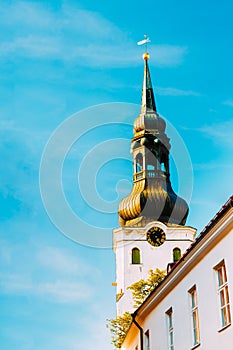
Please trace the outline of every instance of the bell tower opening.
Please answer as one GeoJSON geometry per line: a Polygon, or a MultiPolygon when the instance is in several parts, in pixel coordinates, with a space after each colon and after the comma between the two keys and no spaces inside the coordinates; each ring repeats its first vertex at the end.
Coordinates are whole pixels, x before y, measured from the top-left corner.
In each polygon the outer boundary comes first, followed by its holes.
{"type": "Polygon", "coordinates": [[[141,153],[138,153],[136,156],[135,162],[136,164],[135,168],[135,172],[138,173],[142,171],[143,171],[143,157],[141,153]]]}

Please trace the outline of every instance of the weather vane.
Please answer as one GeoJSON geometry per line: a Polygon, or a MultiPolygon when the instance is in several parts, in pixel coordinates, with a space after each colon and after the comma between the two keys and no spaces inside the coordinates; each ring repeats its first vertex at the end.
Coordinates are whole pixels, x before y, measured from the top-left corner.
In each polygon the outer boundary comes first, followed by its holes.
{"type": "Polygon", "coordinates": [[[143,59],[147,61],[150,57],[147,51],[147,43],[149,43],[151,41],[147,35],[148,34],[144,34],[144,39],[138,42],[137,41],[137,45],[145,45],[145,49],[146,49],[144,54],[143,55],[143,59]]]}
{"type": "Polygon", "coordinates": [[[147,43],[149,43],[151,41],[147,35],[148,34],[144,34],[144,39],[138,42],[137,41],[137,45],[141,46],[139,45],[145,45],[146,51],[147,53],[147,43]]]}

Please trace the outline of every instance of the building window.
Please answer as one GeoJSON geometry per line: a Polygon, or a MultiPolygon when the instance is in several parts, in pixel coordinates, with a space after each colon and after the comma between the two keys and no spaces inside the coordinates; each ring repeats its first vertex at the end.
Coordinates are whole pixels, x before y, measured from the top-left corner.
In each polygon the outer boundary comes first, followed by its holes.
{"type": "Polygon", "coordinates": [[[150,350],[150,338],[149,331],[148,329],[145,333],[145,350],[150,350]]]}
{"type": "Polygon", "coordinates": [[[218,290],[220,305],[221,324],[222,328],[230,324],[231,323],[230,306],[229,299],[228,286],[227,279],[226,268],[224,260],[214,268],[217,274],[218,290]]]}
{"type": "Polygon", "coordinates": [[[173,311],[171,307],[166,313],[167,321],[168,338],[168,349],[170,350],[174,350],[174,337],[173,320],[173,311]]]}
{"type": "Polygon", "coordinates": [[[181,257],[181,252],[180,248],[177,247],[173,249],[173,262],[177,262],[181,257]]]}
{"type": "Polygon", "coordinates": [[[133,248],[132,251],[132,264],[139,264],[141,263],[140,258],[140,250],[137,248],[133,248]]]}
{"type": "Polygon", "coordinates": [[[141,172],[143,169],[143,157],[141,153],[138,153],[136,157],[136,173],[141,172]]]}
{"type": "Polygon", "coordinates": [[[165,164],[162,162],[161,165],[161,171],[166,172],[165,164]]]}
{"type": "Polygon", "coordinates": [[[194,346],[200,343],[200,334],[199,319],[198,308],[197,297],[197,293],[196,286],[193,286],[189,291],[190,296],[191,308],[192,327],[193,337],[193,344],[194,346]]]}
{"type": "Polygon", "coordinates": [[[154,165],[148,164],[147,166],[147,170],[155,170],[155,169],[154,165]]]}

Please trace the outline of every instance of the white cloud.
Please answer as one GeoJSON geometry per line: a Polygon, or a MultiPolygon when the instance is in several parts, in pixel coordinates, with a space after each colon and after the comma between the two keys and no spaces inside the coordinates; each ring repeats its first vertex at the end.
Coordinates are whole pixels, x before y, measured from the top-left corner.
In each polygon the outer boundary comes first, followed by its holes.
{"type": "Polygon", "coordinates": [[[203,125],[203,126],[199,128],[195,128],[183,127],[184,130],[199,132],[203,134],[204,136],[209,138],[215,143],[219,146],[232,148],[233,147],[232,136],[233,123],[233,119],[231,120],[227,120],[210,125],[203,125]]]}
{"type": "Polygon", "coordinates": [[[233,168],[233,165],[228,163],[222,163],[215,161],[216,162],[204,163],[194,163],[193,166],[194,170],[201,171],[213,170],[220,169],[224,169],[228,170],[233,168]]]}
{"type": "Polygon", "coordinates": [[[198,130],[201,132],[206,136],[210,138],[219,145],[221,144],[225,146],[227,146],[231,148],[233,147],[232,136],[233,124],[233,120],[230,120],[226,121],[210,125],[204,126],[198,130]]]}
{"type": "Polygon", "coordinates": [[[225,105],[227,105],[233,107],[233,99],[229,99],[227,100],[226,100],[222,103],[225,105]]]}
{"type": "Polygon", "coordinates": [[[86,284],[78,282],[73,282],[61,281],[59,280],[52,283],[50,282],[38,284],[35,289],[35,295],[41,296],[47,298],[52,301],[64,303],[74,303],[83,301],[88,300],[91,296],[91,287],[86,284]]]}
{"type": "Polygon", "coordinates": [[[169,87],[158,87],[158,85],[155,89],[157,94],[159,95],[172,96],[200,96],[200,94],[194,91],[190,90],[185,90],[169,87]]]}
{"type": "Polygon", "coordinates": [[[3,42],[0,46],[0,51],[4,55],[14,54],[18,54],[19,56],[35,58],[54,57],[58,56],[61,48],[61,43],[58,38],[54,37],[47,36],[47,37],[39,35],[30,35],[32,34],[22,37],[18,37],[14,38],[11,42],[3,42]]]}
{"type": "Polygon", "coordinates": [[[0,241],[0,264],[10,264],[12,261],[12,246],[6,241],[2,239],[0,241]]]}
{"type": "Polygon", "coordinates": [[[53,23],[54,25],[55,16],[50,12],[41,4],[30,1],[15,1],[10,4],[3,3],[1,7],[1,14],[0,12],[1,19],[1,23],[7,26],[7,25],[12,27],[12,22],[15,26],[18,25],[22,26],[26,28],[34,25],[34,29],[39,28],[43,29],[44,28],[49,28],[53,23]]]}
{"type": "Polygon", "coordinates": [[[1,275],[1,280],[0,284],[2,293],[11,294],[24,295],[38,297],[48,300],[52,302],[65,303],[79,303],[88,300],[92,294],[90,286],[84,283],[60,280],[51,281],[47,282],[34,282],[28,277],[23,275],[17,274],[9,274],[7,275],[1,275]]]}
{"type": "Polygon", "coordinates": [[[169,66],[178,65],[183,63],[184,58],[188,51],[187,47],[180,46],[176,46],[165,44],[161,44],[163,45],[151,45],[150,48],[150,53],[151,57],[154,57],[153,61],[155,61],[156,65],[165,66],[169,66]]]}
{"type": "Polygon", "coordinates": [[[96,276],[100,276],[101,272],[94,267],[93,266],[89,266],[87,262],[81,261],[81,259],[77,257],[73,256],[69,253],[61,249],[54,247],[49,246],[43,248],[38,252],[36,257],[38,262],[40,266],[45,267],[53,271],[68,275],[84,276],[88,274],[93,274],[96,276]]]}
{"type": "Polygon", "coordinates": [[[37,145],[44,145],[44,140],[48,139],[49,133],[46,129],[46,131],[42,131],[35,128],[28,128],[22,127],[19,122],[18,124],[15,120],[11,119],[12,120],[0,120],[0,129],[2,141],[2,145],[5,141],[7,145],[8,144],[13,142],[17,142],[23,147],[27,147],[27,153],[28,157],[37,155],[41,156],[41,149],[37,145]]]}
{"type": "Polygon", "coordinates": [[[84,260],[61,248],[49,246],[25,252],[25,245],[18,245],[10,244],[4,240],[0,240],[0,263],[5,265],[6,272],[0,274],[0,288],[1,294],[24,295],[40,298],[57,303],[78,303],[89,300],[95,292],[95,287],[102,276],[101,271],[89,263],[88,259],[84,260]]]}
{"type": "MultiPolygon", "coordinates": [[[[102,309],[98,315],[91,315],[92,317],[89,316],[87,320],[84,325],[84,329],[88,329],[88,337],[82,337],[73,333],[69,334],[57,334],[56,337],[57,344],[63,349],[71,350],[84,349],[94,350],[99,349],[112,350],[113,346],[111,343],[111,335],[109,330],[106,326],[106,318],[100,317],[102,309]],[[77,346],[78,343],[78,348],[77,346]]],[[[83,325],[83,319],[82,322],[83,325]]]]}
{"type": "MultiPolygon", "coordinates": [[[[41,3],[37,3],[20,1],[16,1],[11,5],[3,5],[0,14],[0,28],[2,33],[6,33],[0,45],[0,52],[3,57],[9,56],[37,58],[56,59],[71,62],[77,62],[77,65],[96,67],[105,65],[105,67],[119,67],[140,64],[139,55],[139,49],[134,41],[130,38],[128,34],[106,19],[98,13],[65,5],[55,13],[48,7],[41,3]],[[12,30],[12,23],[15,24],[12,30]]],[[[186,47],[177,46],[167,45],[150,45],[150,52],[156,65],[165,66],[170,66],[181,64],[187,51],[186,47]]]]}

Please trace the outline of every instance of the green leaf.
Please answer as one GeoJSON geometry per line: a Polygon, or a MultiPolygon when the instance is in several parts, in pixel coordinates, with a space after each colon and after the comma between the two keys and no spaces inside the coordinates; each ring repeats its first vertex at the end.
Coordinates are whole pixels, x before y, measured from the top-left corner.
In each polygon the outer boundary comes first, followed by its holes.
{"type": "Polygon", "coordinates": [[[107,320],[108,322],[107,326],[112,334],[112,344],[116,347],[114,348],[120,349],[122,344],[124,340],[128,330],[132,322],[132,317],[130,313],[129,312],[125,312],[122,316],[118,316],[116,317],[118,318],[114,319],[107,320]]]}
{"type": "Polygon", "coordinates": [[[130,289],[132,291],[132,295],[134,302],[134,307],[137,308],[140,306],[149,295],[161,282],[164,279],[165,275],[165,271],[162,271],[158,269],[152,270],[153,269],[149,270],[149,275],[147,279],[142,279],[137,282],[134,283],[126,289],[130,289]]]}

